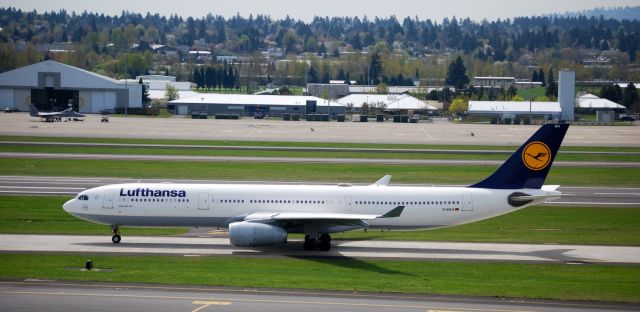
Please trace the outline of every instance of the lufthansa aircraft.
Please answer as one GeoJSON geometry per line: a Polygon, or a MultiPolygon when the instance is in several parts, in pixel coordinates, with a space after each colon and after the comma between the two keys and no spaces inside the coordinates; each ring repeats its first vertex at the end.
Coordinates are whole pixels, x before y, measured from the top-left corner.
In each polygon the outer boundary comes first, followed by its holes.
{"type": "Polygon", "coordinates": [[[120,243],[119,226],[204,226],[228,228],[230,241],[234,246],[249,247],[274,245],[286,243],[288,233],[305,233],[304,250],[330,250],[330,234],[364,228],[401,229],[420,229],[450,226],[482,220],[504,214],[560,196],[556,186],[543,186],[545,179],[568,128],[568,124],[545,124],[528,140],[496,171],[485,180],[467,187],[433,187],[389,186],[390,175],[367,187],[348,184],[328,185],[201,184],[141,183],[108,185],[86,190],[64,204],[65,211],[81,219],[111,226],[113,243],[120,243]]]}

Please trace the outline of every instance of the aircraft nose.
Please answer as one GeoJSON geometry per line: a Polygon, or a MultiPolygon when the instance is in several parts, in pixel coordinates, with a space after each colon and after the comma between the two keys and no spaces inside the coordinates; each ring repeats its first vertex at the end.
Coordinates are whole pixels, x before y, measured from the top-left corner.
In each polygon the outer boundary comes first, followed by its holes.
{"type": "Polygon", "coordinates": [[[68,213],[72,213],[73,212],[73,208],[75,199],[76,198],[72,199],[63,204],[63,210],[68,213]]]}

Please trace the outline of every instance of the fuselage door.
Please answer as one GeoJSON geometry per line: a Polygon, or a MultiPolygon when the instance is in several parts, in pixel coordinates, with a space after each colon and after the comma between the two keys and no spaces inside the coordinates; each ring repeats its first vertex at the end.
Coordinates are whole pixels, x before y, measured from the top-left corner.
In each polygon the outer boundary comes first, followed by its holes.
{"type": "Polygon", "coordinates": [[[199,192],[198,195],[198,209],[201,210],[208,210],[209,208],[209,193],[207,192],[199,192]]]}
{"type": "Polygon", "coordinates": [[[107,190],[106,192],[105,190],[103,201],[103,208],[107,209],[111,209],[113,208],[113,204],[114,190],[107,190]]]}
{"type": "Polygon", "coordinates": [[[462,209],[462,211],[473,211],[473,202],[472,193],[470,192],[463,192],[462,209]]]}
{"type": "Polygon", "coordinates": [[[352,209],[352,205],[351,196],[346,196],[345,199],[345,212],[347,213],[351,213],[352,209]]]}

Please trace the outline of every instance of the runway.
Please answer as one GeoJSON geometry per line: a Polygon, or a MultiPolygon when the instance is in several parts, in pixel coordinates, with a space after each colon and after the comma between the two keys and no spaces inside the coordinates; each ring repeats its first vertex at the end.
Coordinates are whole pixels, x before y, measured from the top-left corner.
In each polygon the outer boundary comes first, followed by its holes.
{"type": "MultiPolygon", "coordinates": [[[[114,178],[55,177],[8,176],[0,176],[0,194],[37,195],[74,195],[86,189],[109,184],[142,182],[143,183],[160,183],[164,182],[201,184],[206,183],[252,183],[285,184],[301,184],[305,181],[284,182],[268,181],[236,181],[204,180],[186,180],[146,179],[114,178]]],[[[591,187],[560,186],[559,190],[566,196],[550,202],[555,205],[591,206],[622,207],[640,207],[640,188],[591,187]]],[[[306,182],[316,184],[332,184],[330,183],[306,182]]],[[[409,184],[392,183],[391,185],[409,185],[409,184]]]]}
{"type": "Polygon", "coordinates": [[[110,234],[107,230],[103,236],[70,235],[24,235],[4,234],[0,235],[0,252],[40,252],[91,254],[99,253],[108,254],[219,256],[229,255],[251,257],[336,257],[449,261],[482,261],[575,263],[577,264],[596,263],[640,265],[640,247],[567,245],[473,243],[418,242],[398,241],[348,241],[332,240],[332,250],[327,252],[317,251],[310,252],[302,250],[303,240],[291,240],[286,245],[260,248],[242,248],[229,245],[229,238],[217,237],[172,237],[150,236],[128,236],[124,232],[122,243],[113,245],[110,234]]]}
{"type": "MultiPolygon", "coordinates": [[[[123,154],[102,154],[58,153],[36,153],[14,152],[0,152],[0,158],[35,158],[58,159],[93,160],[126,160],[149,161],[214,162],[242,162],[265,163],[311,163],[334,164],[375,164],[398,165],[477,165],[498,166],[505,162],[502,160],[468,160],[446,159],[397,159],[375,158],[332,158],[310,157],[269,157],[247,156],[200,156],[178,155],[145,155],[123,154]]],[[[630,168],[640,168],[640,162],[586,161],[555,161],[553,165],[559,167],[602,167],[617,168],[621,167],[630,168]]]]}
{"type": "Polygon", "coordinates": [[[566,312],[583,311],[634,311],[640,308],[638,305],[626,304],[514,299],[479,297],[409,294],[290,290],[191,286],[130,284],[78,282],[28,281],[0,281],[0,300],[3,310],[12,311],[44,311],[59,312],[92,310],[108,312],[121,311],[157,312],[166,311],[204,312],[219,311],[247,311],[280,312],[287,311],[324,312],[329,310],[340,311],[411,311],[436,312],[473,311],[477,312],[554,311],[566,312]]]}

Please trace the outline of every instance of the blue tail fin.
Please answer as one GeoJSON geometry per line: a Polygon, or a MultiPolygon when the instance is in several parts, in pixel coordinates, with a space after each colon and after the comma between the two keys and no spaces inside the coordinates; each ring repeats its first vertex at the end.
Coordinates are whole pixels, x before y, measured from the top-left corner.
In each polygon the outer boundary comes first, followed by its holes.
{"type": "Polygon", "coordinates": [[[527,188],[540,189],[542,186],[570,124],[545,124],[532,136],[499,168],[490,176],[481,182],[469,186],[476,188],[505,189],[516,189],[527,188]]]}

